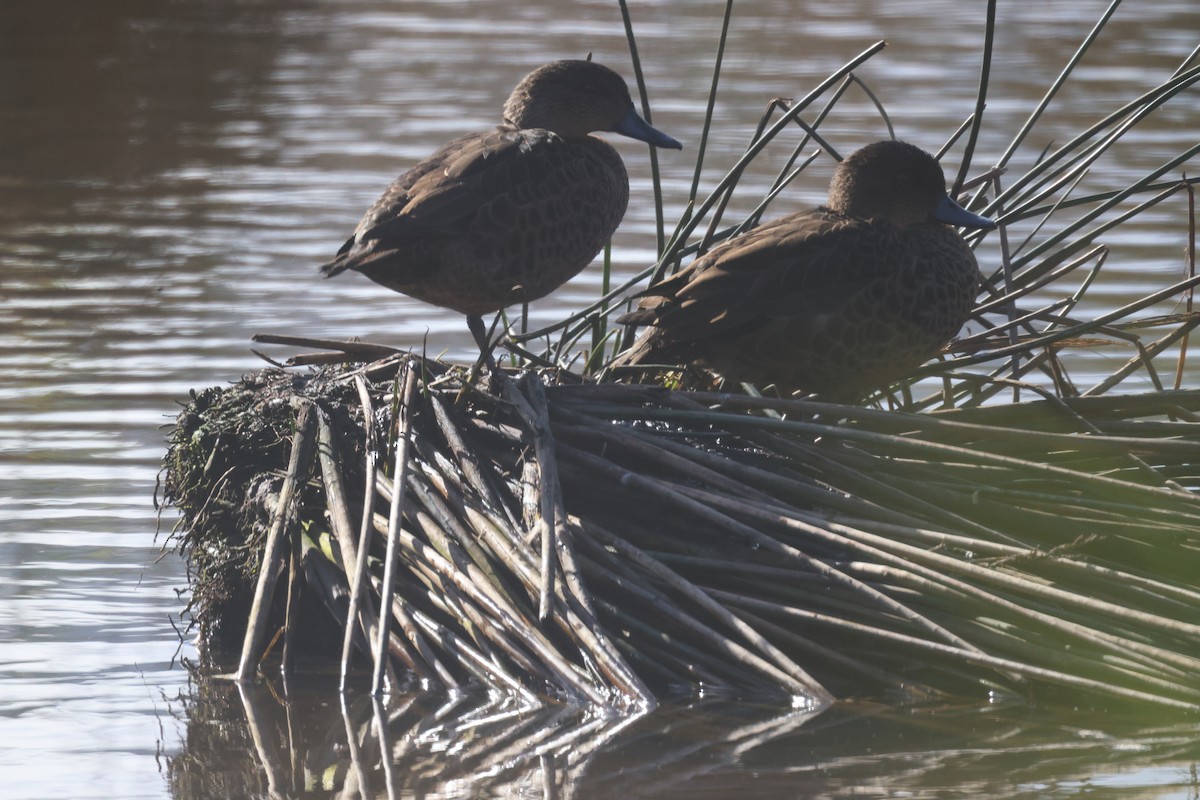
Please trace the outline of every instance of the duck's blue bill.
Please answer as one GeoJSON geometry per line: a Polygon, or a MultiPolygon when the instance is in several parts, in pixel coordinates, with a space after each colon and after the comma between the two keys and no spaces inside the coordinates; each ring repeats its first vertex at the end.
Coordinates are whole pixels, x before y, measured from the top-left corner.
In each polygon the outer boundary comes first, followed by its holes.
{"type": "Polygon", "coordinates": [[[935,220],[951,225],[973,229],[991,230],[997,227],[994,221],[969,211],[956,202],[947,193],[939,202],[932,215],[935,220]]]}
{"type": "Polygon", "coordinates": [[[657,147],[682,150],[682,144],[673,138],[651,126],[637,114],[631,105],[625,116],[617,125],[613,127],[612,131],[650,144],[657,147]]]}

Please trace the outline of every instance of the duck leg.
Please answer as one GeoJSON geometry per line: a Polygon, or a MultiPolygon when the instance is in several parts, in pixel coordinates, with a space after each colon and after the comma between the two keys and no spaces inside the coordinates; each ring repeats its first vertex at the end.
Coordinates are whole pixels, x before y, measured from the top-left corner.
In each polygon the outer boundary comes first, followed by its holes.
{"type": "Polygon", "coordinates": [[[493,366],[491,356],[492,346],[489,341],[488,333],[485,326],[481,315],[467,315],[466,320],[470,331],[484,359],[489,362],[489,366],[493,366]]]}
{"type": "Polygon", "coordinates": [[[493,355],[493,351],[497,343],[490,340],[489,333],[480,315],[467,315],[467,321],[468,327],[480,351],[480,355],[472,367],[466,385],[473,385],[479,373],[481,367],[486,364],[490,373],[495,374],[497,367],[493,355]]]}

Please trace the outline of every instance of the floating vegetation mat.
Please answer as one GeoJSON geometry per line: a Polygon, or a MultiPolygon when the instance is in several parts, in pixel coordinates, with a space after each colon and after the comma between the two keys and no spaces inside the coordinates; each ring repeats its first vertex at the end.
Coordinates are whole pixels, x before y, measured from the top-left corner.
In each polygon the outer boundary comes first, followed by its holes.
{"type": "Polygon", "coordinates": [[[240,676],[250,677],[276,639],[286,666],[299,652],[319,653],[350,681],[370,671],[374,685],[450,690],[476,682],[538,703],[548,698],[607,706],[649,705],[670,692],[774,693],[815,703],[844,696],[1021,694],[1036,697],[1098,695],[1188,709],[1200,709],[1200,591],[1195,587],[1200,555],[1200,391],[1166,391],[1134,396],[1075,398],[916,414],[735,394],[682,392],[637,385],[594,384],[560,371],[498,371],[469,382],[464,369],[399,354],[362,367],[332,366],[310,371],[268,369],[195,396],[172,432],[164,496],[183,513],[173,540],[191,568],[191,615],[207,643],[241,645],[240,676]]]}

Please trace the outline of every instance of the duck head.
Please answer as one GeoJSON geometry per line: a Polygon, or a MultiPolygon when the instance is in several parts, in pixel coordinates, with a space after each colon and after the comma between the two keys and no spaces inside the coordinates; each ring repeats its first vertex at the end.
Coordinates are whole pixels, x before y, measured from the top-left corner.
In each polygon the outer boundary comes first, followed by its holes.
{"type": "Polygon", "coordinates": [[[614,71],[597,63],[579,60],[561,60],[544,65],[525,76],[511,94],[504,107],[504,118],[507,123],[522,129],[539,128],[549,130],[565,138],[580,137],[599,131],[613,132],[665,148],[682,149],[682,145],[676,140],[646,123],[636,112],[625,81],[614,71]]]}
{"type": "Polygon", "coordinates": [[[849,216],[867,219],[885,219],[900,227],[935,222],[975,229],[991,229],[997,227],[993,221],[966,210],[947,194],[943,172],[937,161],[924,150],[901,141],[887,140],[868,145],[854,152],[840,163],[831,182],[828,206],[834,211],[849,216]]]}

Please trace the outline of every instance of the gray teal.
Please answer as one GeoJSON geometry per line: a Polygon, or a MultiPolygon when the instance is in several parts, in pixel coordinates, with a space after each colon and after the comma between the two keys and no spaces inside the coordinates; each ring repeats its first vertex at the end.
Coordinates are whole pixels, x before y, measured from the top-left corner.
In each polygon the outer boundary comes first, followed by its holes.
{"type": "Polygon", "coordinates": [[[973,253],[952,226],[981,229],[995,228],[994,222],[965,210],[948,196],[940,164],[922,149],[899,141],[884,141],[865,146],[845,159],[834,172],[827,205],[773,220],[717,246],[668,279],[646,290],[638,308],[618,319],[621,323],[652,326],[614,365],[700,365],[729,380],[776,386],[781,393],[812,392],[828,399],[851,402],[906,375],[940,351],[965,323],[979,289],[979,270],[973,253]]]}
{"type": "Polygon", "coordinates": [[[328,277],[353,269],[387,288],[464,314],[480,347],[485,348],[482,315],[547,295],[586,267],[610,239],[626,211],[629,193],[628,176],[618,152],[591,132],[614,132],[660,147],[680,149],[682,144],[647,124],[636,112],[624,80],[614,71],[591,61],[566,60],[549,63],[531,72],[516,86],[504,106],[503,125],[455,139],[396,179],[363,217],[353,235],[321,270],[328,277]]]}

